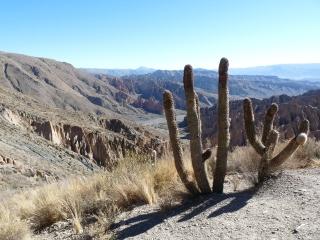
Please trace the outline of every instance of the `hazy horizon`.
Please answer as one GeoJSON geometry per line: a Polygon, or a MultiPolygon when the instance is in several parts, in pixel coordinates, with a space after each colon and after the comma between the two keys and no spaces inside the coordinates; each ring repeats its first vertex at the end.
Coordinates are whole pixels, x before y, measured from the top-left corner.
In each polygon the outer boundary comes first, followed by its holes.
{"type": "MultiPolygon", "coordinates": [[[[158,70],[182,70],[184,66],[183,64],[181,67],[182,68],[177,69],[173,68],[154,68],[147,66],[130,67],[126,68],[122,68],[104,67],[78,67],[81,69],[99,69],[118,70],[134,70],[142,68],[158,70]]],[[[256,66],[240,67],[231,67],[228,69],[238,69],[257,68],[264,67],[281,66],[300,65],[320,65],[320,61],[319,63],[314,62],[316,63],[288,63],[290,64],[283,63],[279,64],[261,65],[256,66]]],[[[205,68],[201,67],[193,66],[194,69],[217,70],[217,68],[205,68]]]]}
{"type": "MultiPolygon", "coordinates": [[[[75,67],[81,69],[99,69],[104,70],[102,69],[109,70],[136,70],[141,68],[157,70],[183,70],[183,69],[186,64],[190,64],[191,63],[184,63],[178,68],[156,68],[148,66],[143,66],[131,67],[121,68],[109,66],[101,67],[97,67],[93,66],[91,67],[83,66],[79,67],[75,65],[71,62],[67,62],[67,63],[71,64],[75,67]]],[[[230,66],[229,69],[232,70],[242,70],[254,68],[260,68],[278,66],[284,66],[305,65],[320,65],[320,61],[318,62],[314,62],[292,63],[284,63],[265,65],[255,65],[244,67],[236,67],[230,66]]],[[[12,52],[4,51],[0,48],[0,53],[11,54],[16,54],[29,56],[39,58],[46,58],[61,62],[66,62],[62,59],[52,58],[45,56],[41,56],[31,55],[19,52],[12,52]]],[[[217,70],[217,66],[216,66],[212,68],[207,68],[199,66],[195,66],[191,64],[194,69],[200,69],[211,70],[216,71],[217,70]]]]}

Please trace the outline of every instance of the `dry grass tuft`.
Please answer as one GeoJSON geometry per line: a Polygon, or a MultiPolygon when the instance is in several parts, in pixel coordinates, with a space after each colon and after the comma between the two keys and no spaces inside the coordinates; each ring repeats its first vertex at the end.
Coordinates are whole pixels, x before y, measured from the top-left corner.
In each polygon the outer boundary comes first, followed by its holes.
{"type": "Polygon", "coordinates": [[[49,226],[58,221],[65,219],[66,217],[62,209],[61,200],[62,197],[60,192],[58,186],[54,185],[50,185],[42,189],[36,196],[33,202],[34,206],[30,212],[28,217],[30,220],[32,228],[37,231],[49,226]]]}
{"type": "Polygon", "coordinates": [[[83,210],[80,205],[81,204],[76,197],[69,194],[67,194],[61,202],[62,209],[62,213],[64,213],[68,216],[71,216],[72,220],[72,224],[75,232],[77,234],[82,234],[83,232],[83,228],[81,224],[82,210],[83,210]]]}
{"type": "MultiPolygon", "coordinates": [[[[243,146],[239,147],[235,147],[228,155],[227,179],[233,186],[233,190],[235,191],[239,189],[241,185],[245,185],[242,187],[251,187],[257,183],[257,172],[260,159],[259,155],[255,151],[251,146],[243,146]]],[[[212,153],[213,157],[208,161],[207,165],[209,177],[213,179],[212,173],[215,166],[216,147],[212,149],[212,153]]]]}
{"type": "Polygon", "coordinates": [[[236,147],[231,153],[230,151],[228,162],[228,172],[231,173],[236,173],[234,172],[241,173],[245,173],[256,172],[258,169],[260,158],[261,158],[255,151],[251,146],[245,146],[243,147],[236,147]]]}
{"type": "Polygon", "coordinates": [[[8,207],[4,205],[0,205],[0,239],[3,240],[27,240],[31,239],[31,235],[29,231],[29,229],[25,221],[23,221],[18,218],[13,213],[8,207]]]}
{"type": "MultiPolygon", "coordinates": [[[[38,232],[47,227],[57,222],[64,220],[71,221],[76,234],[80,234],[84,232],[84,226],[87,216],[95,216],[96,221],[99,226],[104,228],[109,225],[114,218],[119,212],[138,205],[147,204],[156,204],[160,198],[173,199],[177,196],[174,192],[181,192],[185,191],[178,179],[176,171],[172,159],[161,159],[155,165],[150,163],[146,158],[139,156],[131,155],[119,162],[115,168],[111,171],[102,171],[90,177],[81,177],[47,185],[37,189],[24,192],[16,195],[8,201],[9,209],[14,210],[16,219],[27,220],[34,231],[38,232]]],[[[4,219],[0,219],[0,224],[3,220],[4,219]]],[[[9,232],[10,229],[6,226],[9,232]]]]}

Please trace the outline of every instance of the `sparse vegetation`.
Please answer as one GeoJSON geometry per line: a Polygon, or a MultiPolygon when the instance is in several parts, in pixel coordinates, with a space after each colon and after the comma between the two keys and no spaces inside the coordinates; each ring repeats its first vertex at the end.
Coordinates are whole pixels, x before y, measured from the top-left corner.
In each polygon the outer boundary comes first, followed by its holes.
{"type": "Polygon", "coordinates": [[[30,238],[30,234],[29,229],[26,222],[18,218],[12,211],[12,209],[9,209],[6,205],[2,204],[0,204],[0,239],[3,240],[29,240],[30,238]]]}
{"type": "Polygon", "coordinates": [[[33,231],[38,232],[47,227],[57,222],[64,220],[70,220],[74,228],[75,233],[79,234],[83,232],[83,224],[87,216],[96,216],[96,223],[103,221],[104,227],[111,223],[114,216],[119,212],[138,205],[147,204],[153,204],[157,203],[159,199],[167,199],[172,202],[177,192],[185,192],[184,188],[177,178],[177,174],[171,160],[167,159],[158,160],[156,166],[152,166],[149,162],[144,160],[141,156],[132,155],[119,162],[113,171],[101,172],[89,177],[82,177],[71,179],[61,182],[54,183],[18,194],[4,202],[0,204],[1,215],[0,220],[1,228],[6,230],[0,234],[6,234],[7,238],[4,237],[0,239],[24,239],[19,234],[23,234],[27,235],[28,228],[25,222],[29,222],[29,226],[33,231]],[[11,224],[7,224],[9,218],[11,224]]]}
{"type": "MultiPolygon", "coordinates": [[[[59,221],[68,221],[72,224],[75,234],[88,233],[93,235],[100,234],[104,235],[108,227],[113,221],[116,215],[137,205],[150,204],[158,204],[162,210],[169,210],[183,199],[190,197],[176,171],[172,155],[157,161],[156,165],[151,165],[147,158],[141,155],[131,155],[121,161],[112,171],[100,172],[88,177],[80,177],[50,184],[20,193],[0,203],[0,224],[1,228],[0,239],[10,240],[29,239],[31,231],[37,232],[59,221]],[[87,227],[88,218],[94,218],[93,226],[87,227]]],[[[237,191],[244,186],[249,187],[253,185],[257,179],[257,170],[259,166],[258,155],[251,146],[235,147],[229,155],[227,178],[231,185],[231,191],[237,191]]],[[[291,159],[281,166],[281,168],[298,168],[311,166],[312,161],[319,162],[320,154],[316,147],[320,143],[311,138],[291,159]]],[[[186,151],[183,155],[186,169],[192,172],[191,161],[186,151]]],[[[281,142],[274,152],[279,152],[287,143],[281,142]]],[[[214,168],[214,160],[212,157],[208,162],[208,168],[214,168]]],[[[212,155],[216,150],[212,148],[212,155]]],[[[213,177],[210,173],[209,180],[213,177]]]]}

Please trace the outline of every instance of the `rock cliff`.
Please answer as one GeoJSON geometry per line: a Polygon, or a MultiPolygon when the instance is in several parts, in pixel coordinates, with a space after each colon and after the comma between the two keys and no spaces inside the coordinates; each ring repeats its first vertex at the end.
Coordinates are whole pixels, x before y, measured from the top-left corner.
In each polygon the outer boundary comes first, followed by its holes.
{"type": "Polygon", "coordinates": [[[48,140],[49,140],[56,144],[61,145],[83,156],[93,160],[97,164],[100,166],[110,168],[117,160],[122,158],[131,153],[143,153],[151,156],[154,149],[158,154],[158,156],[162,156],[168,148],[167,143],[164,139],[154,135],[147,131],[140,128],[134,128],[124,124],[120,119],[103,119],[99,121],[101,129],[91,129],[74,125],[59,123],[53,123],[50,121],[38,121],[32,120],[31,125],[36,133],[48,140]]]}

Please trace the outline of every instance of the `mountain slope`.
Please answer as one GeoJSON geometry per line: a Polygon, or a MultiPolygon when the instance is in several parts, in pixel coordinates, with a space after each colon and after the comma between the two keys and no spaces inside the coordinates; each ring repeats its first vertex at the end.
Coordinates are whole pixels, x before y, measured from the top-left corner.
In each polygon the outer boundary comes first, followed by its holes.
{"type": "Polygon", "coordinates": [[[49,59],[32,57],[23,55],[0,52],[0,86],[7,88],[13,91],[20,92],[39,100],[43,103],[55,107],[71,110],[78,110],[86,112],[103,113],[133,111],[129,109],[125,109],[114,100],[114,92],[119,91],[84,71],[76,69],[70,64],[49,59]]]}

